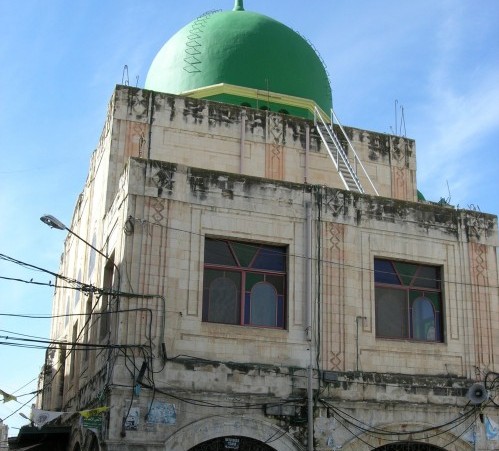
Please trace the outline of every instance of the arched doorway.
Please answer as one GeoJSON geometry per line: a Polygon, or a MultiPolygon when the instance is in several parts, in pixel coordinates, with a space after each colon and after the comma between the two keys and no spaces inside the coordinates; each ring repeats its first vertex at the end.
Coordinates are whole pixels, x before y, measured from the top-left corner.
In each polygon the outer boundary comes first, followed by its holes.
{"type": "Polygon", "coordinates": [[[233,451],[275,451],[275,449],[264,443],[248,437],[235,436],[233,437],[219,437],[199,444],[189,450],[190,451],[226,451],[224,450],[233,451]]]}
{"type": "Polygon", "coordinates": [[[210,450],[224,451],[228,450],[237,451],[305,451],[305,447],[294,437],[276,425],[261,419],[231,415],[233,416],[222,415],[204,418],[186,425],[168,438],[164,444],[164,451],[199,451],[210,450]],[[235,438],[244,439],[239,441],[239,448],[235,448],[237,440],[235,444],[229,442],[225,443],[225,438],[235,438]],[[222,442],[217,442],[221,438],[222,442]],[[232,448],[226,446],[234,446],[232,448]]]}
{"type": "Polygon", "coordinates": [[[396,443],[388,444],[377,448],[373,451],[445,451],[444,449],[436,446],[424,443],[408,442],[398,442],[396,443]]]}

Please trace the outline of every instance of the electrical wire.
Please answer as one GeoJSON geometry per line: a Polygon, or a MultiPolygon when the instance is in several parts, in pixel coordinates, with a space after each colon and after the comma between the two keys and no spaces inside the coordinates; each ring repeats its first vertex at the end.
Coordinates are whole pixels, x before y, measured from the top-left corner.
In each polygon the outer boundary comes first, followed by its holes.
{"type": "Polygon", "coordinates": [[[473,429],[476,428],[477,418],[477,412],[475,409],[475,414],[473,420],[460,434],[455,436],[452,440],[444,445],[444,449],[447,449],[447,447],[454,443],[458,440],[462,438],[464,434],[466,434],[469,430],[473,428],[473,429]]]}
{"type": "MultiPolygon", "coordinates": [[[[41,272],[48,274],[52,276],[57,280],[59,279],[63,280],[68,283],[69,283],[82,290],[95,288],[90,285],[86,284],[75,279],[70,278],[48,270],[8,256],[0,253],[0,259],[20,266],[34,271],[41,272]]],[[[49,281],[49,286],[52,286],[50,282],[49,281]]],[[[34,283],[30,281],[29,283],[34,283]]]]}
{"type": "MultiPolygon", "coordinates": [[[[0,339],[18,341],[30,343],[39,343],[49,345],[53,347],[61,348],[66,346],[70,346],[76,350],[93,349],[116,349],[125,347],[128,348],[137,348],[139,349],[143,347],[143,345],[114,345],[108,344],[88,343],[74,342],[51,340],[40,340],[24,338],[20,338],[7,336],[0,336],[0,339]]],[[[7,342],[1,342],[4,343],[9,343],[7,342]]],[[[47,348],[45,346],[43,349],[47,348]]]]}
{"type": "MultiPolygon", "coordinates": [[[[329,260],[320,257],[320,263],[350,269],[361,271],[364,273],[374,273],[374,269],[371,267],[366,267],[349,264],[345,262],[329,260]]],[[[445,283],[451,285],[467,287],[488,288],[494,289],[499,287],[499,285],[494,285],[490,284],[484,285],[478,283],[474,283],[458,281],[453,281],[445,280],[445,283]]],[[[151,225],[172,230],[179,232],[202,237],[205,237],[205,234],[195,232],[174,227],[151,223],[151,225]]],[[[437,283],[443,282],[442,280],[429,277],[421,277],[422,280],[426,280],[437,283]]],[[[292,257],[302,259],[308,258],[304,255],[288,253],[288,257],[292,257]]],[[[140,223],[149,223],[149,221],[131,217],[129,218],[140,223]]],[[[244,244],[249,247],[260,248],[257,244],[253,245],[249,242],[245,242],[244,244]]],[[[219,238],[210,236],[210,239],[221,241],[227,240],[227,238],[219,238]]],[[[312,257],[312,260],[317,261],[317,257],[312,257]]],[[[376,272],[382,273],[385,271],[377,271],[376,272]]],[[[414,223],[419,224],[415,220],[414,223]]]]}
{"type": "MultiPolygon", "coordinates": [[[[414,430],[406,430],[399,432],[376,427],[365,423],[349,414],[334,406],[325,400],[321,400],[324,405],[331,409],[335,417],[347,430],[352,431],[345,426],[348,424],[357,429],[363,433],[374,438],[382,438],[388,441],[396,441],[400,439],[391,439],[387,437],[403,437],[407,435],[415,436],[424,434],[424,438],[433,438],[456,429],[476,414],[478,408],[474,407],[469,411],[464,413],[453,419],[438,425],[414,430]]],[[[357,438],[359,434],[355,434],[357,438]]]]}
{"type": "Polygon", "coordinates": [[[3,422],[9,418],[11,417],[22,409],[28,404],[35,399],[37,395],[35,393],[35,395],[23,404],[17,409],[5,417],[3,418],[3,422]]]}
{"type": "MultiPolygon", "coordinates": [[[[85,331],[92,319],[92,315],[99,304],[100,296],[98,296],[96,301],[93,306],[92,305],[89,313],[88,311],[88,316],[85,323],[78,334],[76,338],[76,343],[78,340],[85,331]]],[[[50,379],[47,383],[44,379],[43,383],[43,387],[42,391],[49,388],[55,379],[59,372],[66,366],[61,364],[57,370],[52,374],[50,379]]],[[[60,348],[64,353],[63,363],[70,356],[73,351],[71,348],[66,354],[65,348],[60,348]]],[[[47,365],[47,360],[44,364],[47,365]]]]}
{"type": "MultiPolygon", "coordinates": [[[[8,258],[7,260],[17,264],[21,264],[21,266],[25,266],[31,269],[49,273],[59,279],[64,280],[68,283],[75,285],[73,286],[62,286],[61,288],[75,289],[77,290],[91,292],[99,292],[97,288],[91,285],[83,284],[75,279],[67,278],[35,266],[24,263],[17,260],[8,258]]],[[[351,265],[345,265],[340,262],[337,262],[318,259],[318,265],[330,264],[337,265],[342,264],[343,267],[348,267],[361,270],[374,271],[370,268],[363,268],[351,265]]],[[[43,283],[11,278],[1,277],[2,279],[13,280],[20,282],[37,284],[41,285],[43,283]]],[[[70,343],[64,342],[65,345],[71,345],[74,347],[69,351],[68,356],[74,350],[78,350],[82,348],[76,348],[77,344],[79,346],[82,344],[76,342],[70,343]]],[[[480,285],[470,283],[465,283],[459,282],[460,285],[472,286],[476,287],[480,285]]],[[[150,328],[149,331],[149,337],[152,351],[152,342],[150,328]]],[[[185,231],[178,229],[171,228],[169,229],[178,230],[187,233],[194,233],[190,231],[185,231]]],[[[151,319],[148,326],[151,327],[152,319],[152,311],[151,314],[151,319]]],[[[483,285],[489,288],[494,288],[492,285],[483,285]]],[[[297,258],[305,258],[297,255],[293,256],[297,258]]],[[[3,254],[0,254],[0,258],[5,259],[3,254]]],[[[316,337],[319,344],[320,342],[320,337],[316,337]]],[[[23,341],[36,341],[26,339],[23,341]]],[[[150,388],[154,389],[154,383],[150,388]]],[[[51,287],[56,285],[47,284],[51,287]]],[[[109,291],[104,293],[109,295],[109,291]]],[[[100,291],[103,295],[104,292],[100,291]]],[[[115,313],[114,311],[109,313],[115,313]]],[[[61,344],[62,342],[57,344],[61,344]]],[[[158,390],[158,392],[162,392],[158,390]]]]}
{"type": "Polygon", "coordinates": [[[443,423],[437,426],[433,426],[417,430],[411,430],[396,434],[392,431],[389,431],[366,424],[351,415],[327,402],[325,402],[326,405],[347,421],[351,422],[351,424],[367,432],[373,432],[380,435],[395,435],[418,434],[426,433],[452,425],[468,418],[476,410],[475,408],[445,423],[443,423]]]}
{"type": "MultiPolygon", "coordinates": [[[[27,268],[47,273],[72,283],[80,284],[84,287],[92,287],[77,281],[77,280],[65,277],[53,272],[2,254],[0,254],[0,258],[27,268]]],[[[325,265],[340,266],[344,268],[360,271],[364,273],[374,273],[374,269],[371,267],[366,267],[349,264],[345,262],[329,260],[321,258],[320,262],[325,265]]],[[[445,280],[446,284],[464,287],[468,287],[487,288],[494,289],[499,287],[499,285],[486,284],[458,281],[445,280]]],[[[150,224],[152,225],[183,233],[204,237],[204,234],[194,232],[190,230],[186,230],[173,227],[155,224],[150,224]]],[[[287,253],[288,257],[306,259],[307,257],[303,255],[287,253]]],[[[443,281],[432,278],[424,277],[422,278],[436,283],[440,283],[443,281]]],[[[148,221],[130,217],[135,221],[142,223],[148,223],[148,221]]],[[[253,245],[248,241],[245,245],[257,248],[257,245],[253,245]]],[[[210,237],[212,239],[222,241],[227,240],[222,238],[210,237]]],[[[33,283],[33,282],[22,280],[26,283],[33,283]]],[[[310,257],[314,260],[318,259],[315,257],[310,257]]],[[[383,272],[378,270],[375,272],[383,272]]]]}
{"type": "MultiPolygon", "coordinates": [[[[156,387],[154,388],[157,392],[172,398],[185,403],[188,404],[200,407],[206,407],[224,409],[244,410],[248,409],[253,410],[260,410],[267,405],[278,406],[292,404],[304,404],[306,398],[297,398],[286,400],[282,400],[278,402],[274,401],[270,402],[269,401],[254,403],[256,402],[235,404],[233,403],[222,403],[184,396],[182,396],[177,388],[173,388],[170,390],[163,388],[156,387]]],[[[153,388],[151,385],[144,383],[141,384],[142,388],[152,390],[153,388]]],[[[129,385],[112,384],[115,387],[129,388],[129,385]]],[[[255,397],[255,394],[249,394],[245,396],[255,397]]],[[[242,396],[245,394],[238,394],[238,396],[242,396]]]]}
{"type": "MultiPolygon", "coordinates": [[[[179,354],[172,357],[165,356],[165,362],[178,360],[183,361],[197,362],[201,364],[227,364],[230,366],[231,362],[227,362],[183,354],[179,354]]],[[[91,349],[100,348],[104,349],[115,348],[120,350],[128,347],[133,348],[147,349],[140,345],[101,345],[103,344],[94,345],[90,343],[87,345],[78,342],[74,343],[64,341],[59,343],[59,346],[64,345],[74,345],[76,350],[83,350],[87,348],[91,349]]],[[[395,383],[377,382],[349,380],[349,384],[356,384],[364,386],[373,386],[410,387],[414,386],[412,381],[395,383]]],[[[269,366],[266,370],[278,374],[282,374],[282,367],[269,366]]],[[[13,343],[0,342],[0,344],[22,347],[36,347],[21,344],[13,343]]],[[[298,371],[294,371],[292,375],[295,378],[300,378],[305,379],[309,376],[305,374],[301,375],[298,371]]],[[[317,381],[321,380],[320,374],[314,369],[313,379],[317,381]]],[[[46,346],[36,346],[37,349],[46,349],[46,346]]],[[[39,340],[43,343],[49,343],[51,340],[39,340]]],[[[382,377],[384,373],[376,373],[382,377]]],[[[261,365],[255,364],[251,365],[261,367],[261,365]]],[[[319,396],[325,392],[320,391],[319,396]]],[[[304,368],[300,371],[307,372],[304,368]]],[[[155,374],[161,371],[154,371],[155,374]]],[[[389,373],[384,374],[389,376],[389,373]]],[[[326,386],[324,390],[328,387],[326,386]]]]}

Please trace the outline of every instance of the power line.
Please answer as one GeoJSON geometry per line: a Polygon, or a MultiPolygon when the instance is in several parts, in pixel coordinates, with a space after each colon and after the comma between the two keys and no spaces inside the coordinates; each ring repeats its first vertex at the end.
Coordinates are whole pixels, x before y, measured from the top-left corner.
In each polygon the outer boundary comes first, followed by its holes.
{"type": "MultiPolygon", "coordinates": [[[[370,447],[375,448],[359,436],[363,434],[377,439],[381,439],[390,442],[397,442],[402,437],[409,435],[415,440],[433,438],[452,431],[458,428],[475,415],[479,407],[473,407],[470,411],[460,414],[457,417],[438,425],[425,427],[416,430],[404,430],[400,432],[376,427],[365,423],[355,417],[336,407],[323,399],[320,401],[331,410],[338,422],[356,438],[362,441],[370,447]],[[350,426],[361,432],[356,433],[351,430],[350,426]]],[[[456,439],[460,437],[464,432],[463,431],[456,439]]]]}
{"type": "Polygon", "coordinates": [[[3,422],[4,421],[11,417],[18,412],[28,404],[34,399],[35,399],[37,395],[35,393],[35,395],[23,404],[17,409],[13,412],[7,416],[3,418],[3,422]]]}
{"type": "MultiPolygon", "coordinates": [[[[51,345],[51,347],[62,347],[71,346],[75,348],[75,350],[80,350],[88,348],[91,349],[98,349],[137,348],[141,348],[145,345],[116,345],[92,343],[71,342],[67,341],[49,340],[26,338],[15,337],[9,336],[4,336],[0,335],[0,339],[17,341],[29,343],[46,344],[51,345]]],[[[0,344],[9,344],[7,340],[7,342],[0,342],[0,344]]]]}
{"type": "MultiPolygon", "coordinates": [[[[84,283],[79,281],[44,269],[43,271],[53,275],[58,279],[64,280],[74,285],[73,286],[59,285],[49,282],[48,283],[10,277],[0,276],[0,279],[2,279],[29,284],[81,291],[86,293],[112,294],[121,296],[126,294],[118,290],[106,290],[93,285],[84,283]]],[[[311,259],[317,263],[355,270],[360,272],[371,273],[375,272],[374,268],[368,268],[361,266],[354,265],[343,262],[338,262],[331,260],[319,259],[314,257],[311,259]]],[[[479,283],[465,282],[445,280],[446,284],[457,286],[483,288],[492,289],[499,288],[499,285],[495,285],[491,284],[483,285],[479,283]]],[[[8,260],[21,266],[32,266],[27,263],[16,260],[6,256],[0,253],[0,259],[8,260]]],[[[169,229],[200,236],[204,235],[189,231],[168,227],[169,229]]],[[[440,279],[435,279],[427,277],[420,277],[418,278],[438,283],[445,282],[440,279]]],[[[287,256],[303,259],[308,258],[301,255],[288,253],[287,256]]],[[[252,247],[251,243],[245,243],[248,247],[252,247]]],[[[384,273],[384,271],[376,270],[377,273],[384,273]]],[[[226,241],[226,239],[220,238],[219,241],[226,241]]],[[[141,296],[134,293],[133,296],[141,296]]],[[[252,246],[257,248],[258,246],[252,246]]]]}
{"type": "MultiPolygon", "coordinates": [[[[22,386],[18,389],[11,393],[14,395],[19,391],[21,390],[32,383],[36,381],[37,381],[38,377],[35,377],[30,381],[22,386]]],[[[24,395],[17,395],[16,397],[22,396],[26,396],[24,395]]],[[[33,394],[32,392],[31,394],[33,394]]]]}
{"type": "MultiPolygon", "coordinates": [[[[32,265],[2,254],[0,254],[0,258],[26,267],[48,273],[56,277],[81,286],[75,289],[94,291],[99,289],[91,285],[85,284],[75,279],[72,279],[36,266],[32,265]]],[[[320,263],[346,268],[369,273],[373,273],[374,269],[338,261],[326,260],[321,258],[320,263]]],[[[163,225],[151,223],[146,220],[130,217],[129,219],[136,221],[142,224],[150,224],[150,225],[193,235],[205,237],[204,234],[191,231],[163,225]]],[[[482,285],[478,283],[445,280],[445,283],[450,285],[492,289],[499,288],[499,285],[491,285],[493,284],[482,285]]],[[[301,255],[288,253],[286,256],[303,259],[308,257],[301,255]]],[[[209,236],[212,240],[225,241],[229,238],[218,238],[209,236]]],[[[252,245],[251,242],[244,242],[249,247],[259,248],[258,244],[252,245]]],[[[426,279],[437,282],[443,281],[424,277],[426,279]]],[[[34,283],[30,281],[20,280],[25,283],[34,283]]],[[[312,261],[317,261],[317,257],[312,257],[312,261]]],[[[36,283],[40,285],[44,284],[40,282],[36,283]]],[[[70,287],[60,287],[63,288],[72,288],[70,287]]]]}

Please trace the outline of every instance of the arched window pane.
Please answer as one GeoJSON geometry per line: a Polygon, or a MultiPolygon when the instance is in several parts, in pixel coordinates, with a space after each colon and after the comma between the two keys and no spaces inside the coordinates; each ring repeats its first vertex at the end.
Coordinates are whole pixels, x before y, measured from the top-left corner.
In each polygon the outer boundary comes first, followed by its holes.
{"type": "Polygon", "coordinates": [[[209,290],[209,302],[208,321],[213,322],[231,324],[239,324],[240,316],[240,307],[238,297],[237,287],[233,280],[226,277],[219,277],[211,282],[209,290]]]}
{"type": "Polygon", "coordinates": [[[277,294],[275,289],[271,284],[264,282],[255,284],[251,291],[251,324],[259,326],[276,326],[277,298],[277,294]]]}
{"type": "Polygon", "coordinates": [[[435,333],[436,327],[435,318],[435,314],[432,303],[428,298],[420,297],[413,302],[412,311],[412,316],[413,338],[418,340],[435,341],[435,333]]]}

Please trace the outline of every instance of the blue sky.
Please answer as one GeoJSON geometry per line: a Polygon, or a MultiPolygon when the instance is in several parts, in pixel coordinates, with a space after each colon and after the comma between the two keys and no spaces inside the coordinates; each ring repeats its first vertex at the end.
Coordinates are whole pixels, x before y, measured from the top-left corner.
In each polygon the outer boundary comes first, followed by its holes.
{"type": "MultiPolygon", "coordinates": [[[[485,212],[499,214],[499,2],[495,0],[355,0],[314,0],[310,2],[295,0],[244,0],[245,9],[267,14],[298,31],[312,42],[325,61],[331,77],[335,110],[343,124],[386,133],[399,129],[403,106],[406,134],[417,141],[418,187],[430,201],[451,197],[451,203],[461,208],[476,207],[485,212]]],[[[143,86],[150,63],[164,42],[180,28],[208,10],[233,8],[233,0],[200,0],[185,2],[158,0],[131,1],[61,0],[16,2],[0,1],[1,54],[0,87],[0,254],[57,272],[65,234],[42,225],[38,217],[48,212],[69,225],[77,197],[85,182],[90,156],[97,144],[114,86],[123,82],[123,67],[128,65],[129,85],[143,86]]],[[[35,381],[44,359],[44,351],[0,345],[0,389],[20,395],[37,390],[35,381]]],[[[0,314],[50,315],[52,288],[0,279],[0,314]]],[[[48,338],[51,320],[0,316],[0,336],[23,334],[48,338]]],[[[48,282],[49,276],[0,260],[0,276],[48,282]]],[[[32,397],[19,396],[19,402],[0,403],[0,418],[6,418],[32,397]]],[[[16,413],[6,420],[12,436],[25,421],[16,413]]],[[[20,411],[29,416],[29,403],[20,411]]]]}

